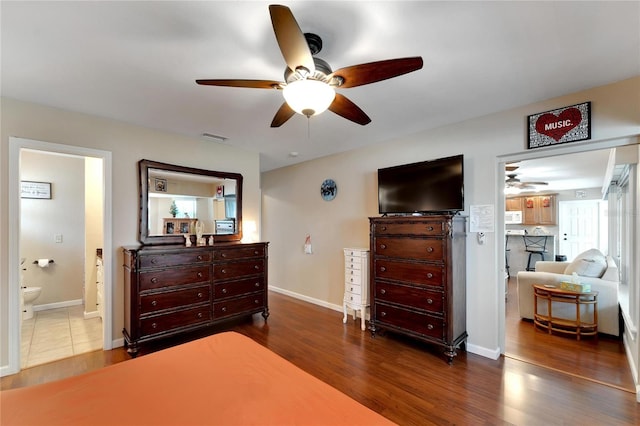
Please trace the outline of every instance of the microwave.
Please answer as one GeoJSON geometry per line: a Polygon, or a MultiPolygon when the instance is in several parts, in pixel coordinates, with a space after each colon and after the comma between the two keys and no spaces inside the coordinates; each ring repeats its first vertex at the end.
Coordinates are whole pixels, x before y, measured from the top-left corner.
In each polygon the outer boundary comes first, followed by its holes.
{"type": "Polygon", "coordinates": [[[522,211],[506,211],[505,214],[505,224],[522,224],[522,211]]]}

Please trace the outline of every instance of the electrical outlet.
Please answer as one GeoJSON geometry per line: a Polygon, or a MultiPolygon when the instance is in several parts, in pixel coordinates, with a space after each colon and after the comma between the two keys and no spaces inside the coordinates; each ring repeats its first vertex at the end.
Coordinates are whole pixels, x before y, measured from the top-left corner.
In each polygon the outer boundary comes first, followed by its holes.
{"type": "Polygon", "coordinates": [[[62,243],[63,241],[63,235],[61,234],[55,234],[54,237],[55,243],[62,243]]]}

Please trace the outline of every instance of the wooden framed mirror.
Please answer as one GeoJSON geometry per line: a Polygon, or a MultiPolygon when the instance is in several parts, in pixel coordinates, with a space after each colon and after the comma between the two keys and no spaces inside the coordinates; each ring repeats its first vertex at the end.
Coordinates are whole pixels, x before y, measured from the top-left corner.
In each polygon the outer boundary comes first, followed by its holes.
{"type": "MultiPolygon", "coordinates": [[[[196,223],[204,227],[203,234],[207,241],[212,235],[215,242],[230,241],[239,241],[242,237],[242,186],[243,178],[241,174],[206,170],[169,164],[144,159],[139,161],[140,212],[139,217],[139,240],[144,245],[165,244],[185,244],[184,234],[194,235],[196,223]]],[[[192,236],[192,243],[196,243],[192,236]]]]}

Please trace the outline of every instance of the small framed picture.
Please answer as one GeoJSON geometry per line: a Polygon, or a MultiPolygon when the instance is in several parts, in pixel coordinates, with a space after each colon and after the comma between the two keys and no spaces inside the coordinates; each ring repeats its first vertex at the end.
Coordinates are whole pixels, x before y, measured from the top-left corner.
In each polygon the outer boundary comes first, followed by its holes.
{"type": "Polygon", "coordinates": [[[51,182],[21,181],[21,198],[34,199],[51,199],[51,182]]]}
{"type": "Polygon", "coordinates": [[[591,139],[591,102],[585,102],[583,103],[539,113],[528,116],[528,149],[538,148],[567,143],[591,139]]]}
{"type": "Polygon", "coordinates": [[[155,178],[155,191],[158,192],[167,192],[167,180],[162,178],[155,178]]]}

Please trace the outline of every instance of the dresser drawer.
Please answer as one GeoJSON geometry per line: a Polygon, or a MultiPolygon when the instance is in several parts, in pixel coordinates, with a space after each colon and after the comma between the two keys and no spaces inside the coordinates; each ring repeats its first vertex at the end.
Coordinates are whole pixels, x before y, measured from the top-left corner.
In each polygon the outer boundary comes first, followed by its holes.
{"type": "Polygon", "coordinates": [[[264,272],[264,259],[253,259],[251,260],[243,261],[219,264],[213,264],[213,276],[214,280],[219,280],[230,279],[249,275],[260,274],[264,272]]]}
{"type": "Polygon", "coordinates": [[[376,300],[396,304],[403,305],[414,308],[421,309],[434,313],[439,314],[443,313],[444,300],[443,293],[435,291],[431,291],[427,289],[381,282],[375,282],[375,294],[376,300]]]}
{"type": "Polygon", "coordinates": [[[184,253],[154,254],[145,254],[140,256],[139,260],[141,268],[164,267],[169,266],[186,265],[195,263],[210,262],[212,258],[211,251],[206,251],[190,252],[186,249],[184,253]]]}
{"type": "Polygon", "coordinates": [[[412,239],[410,238],[377,238],[375,243],[376,245],[376,255],[389,257],[436,261],[443,262],[444,244],[443,239],[431,238],[412,239]]]}
{"type": "Polygon", "coordinates": [[[352,294],[360,296],[362,293],[362,286],[354,284],[346,283],[345,286],[345,292],[348,292],[352,294]]]}
{"type": "Polygon", "coordinates": [[[362,250],[348,249],[343,249],[345,257],[351,257],[360,258],[364,257],[368,254],[368,250],[360,249],[362,250]]]}
{"type": "Polygon", "coordinates": [[[209,281],[210,277],[210,267],[207,265],[188,268],[180,268],[156,271],[152,271],[140,272],[140,276],[139,281],[140,291],[155,289],[172,286],[178,286],[182,285],[209,281]]]}
{"type": "Polygon", "coordinates": [[[213,303],[213,315],[214,319],[218,319],[242,313],[245,314],[249,311],[262,309],[264,306],[264,293],[257,293],[238,298],[213,303]]]}
{"type": "Polygon", "coordinates": [[[345,256],[345,268],[358,270],[362,269],[362,258],[360,257],[345,256]]]}
{"type": "Polygon", "coordinates": [[[361,271],[355,270],[349,270],[345,271],[345,282],[348,283],[362,283],[362,275],[361,271]]]}
{"type": "Polygon", "coordinates": [[[440,340],[444,338],[444,321],[440,318],[434,317],[424,313],[411,311],[375,302],[375,320],[381,324],[386,324],[397,327],[440,340]]]}
{"type": "Polygon", "coordinates": [[[170,331],[176,329],[202,323],[208,323],[211,319],[211,312],[209,304],[204,306],[178,311],[146,318],[140,320],[141,327],[140,327],[142,335],[151,335],[170,331]]]}
{"type": "Polygon", "coordinates": [[[240,295],[265,290],[265,281],[264,277],[254,277],[256,278],[245,279],[237,281],[227,282],[216,284],[214,286],[214,300],[217,300],[229,297],[239,296],[240,295]]]}
{"type": "Polygon", "coordinates": [[[263,245],[259,246],[246,247],[238,248],[228,248],[216,249],[214,252],[214,260],[218,261],[223,260],[232,260],[255,257],[265,257],[265,249],[263,245]]]}
{"type": "Polygon", "coordinates": [[[425,222],[417,223],[413,222],[403,223],[375,223],[373,231],[375,235],[416,235],[435,236],[444,235],[444,222],[436,221],[431,222],[425,222]]]}
{"type": "Polygon", "coordinates": [[[160,293],[142,295],[140,298],[141,310],[141,314],[148,314],[148,313],[186,306],[210,301],[210,289],[208,285],[160,293]]]}
{"type": "Polygon", "coordinates": [[[375,267],[374,272],[376,280],[381,279],[393,280],[415,284],[419,284],[435,286],[443,286],[444,282],[444,274],[443,267],[438,265],[419,263],[412,263],[382,259],[374,259],[375,267]]]}

